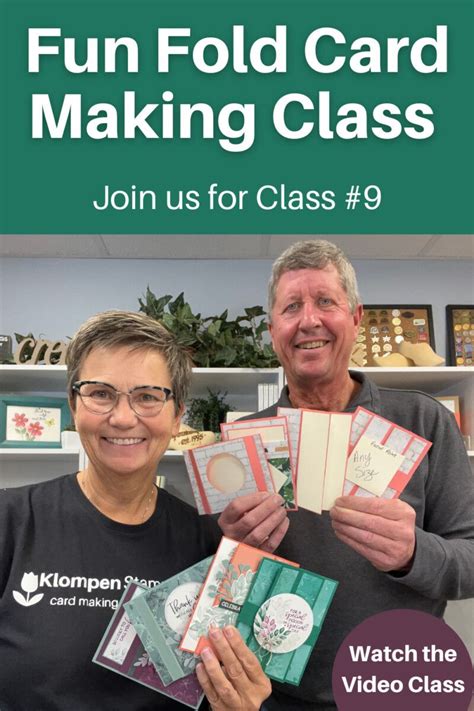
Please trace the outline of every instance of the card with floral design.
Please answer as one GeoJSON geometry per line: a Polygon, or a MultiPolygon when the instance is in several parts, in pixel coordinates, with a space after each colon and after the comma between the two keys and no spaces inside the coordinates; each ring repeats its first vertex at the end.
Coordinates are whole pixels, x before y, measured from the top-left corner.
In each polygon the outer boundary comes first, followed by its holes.
{"type": "Polygon", "coordinates": [[[223,627],[227,625],[235,625],[239,611],[247,596],[251,583],[260,563],[263,558],[269,558],[282,561],[298,568],[298,564],[281,558],[248,545],[223,537],[217,551],[193,613],[189,620],[187,629],[180,644],[180,648],[199,655],[207,643],[207,632],[211,626],[223,627]]]}
{"type": "Polygon", "coordinates": [[[123,605],[149,589],[132,580],[126,589],[99,645],[93,658],[94,662],[158,692],[187,706],[194,709],[198,708],[203,698],[203,692],[195,674],[193,673],[165,687],[126,612],[123,605]]]}
{"type": "Polygon", "coordinates": [[[193,655],[179,649],[179,644],[199,595],[213,557],[209,557],[161,583],[139,596],[125,603],[125,609],[130,620],[138,634],[163,683],[166,687],[170,684],[191,674],[194,670],[198,660],[193,655]]]}
{"type": "Polygon", "coordinates": [[[312,651],[317,641],[325,618],[336,590],[338,582],[304,569],[299,569],[284,563],[267,558],[263,558],[238,617],[237,627],[246,643],[258,658],[264,671],[271,678],[282,682],[298,685],[301,679],[312,651]]]}

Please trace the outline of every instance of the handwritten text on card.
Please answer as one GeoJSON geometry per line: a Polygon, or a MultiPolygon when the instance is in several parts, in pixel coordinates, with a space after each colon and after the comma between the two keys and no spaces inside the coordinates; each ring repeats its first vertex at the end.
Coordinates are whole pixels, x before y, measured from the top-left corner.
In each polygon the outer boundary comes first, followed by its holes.
{"type": "Polygon", "coordinates": [[[381,496],[404,460],[404,456],[387,447],[374,441],[368,437],[363,435],[354,449],[349,459],[346,474],[347,479],[373,494],[377,496],[381,496]]]}

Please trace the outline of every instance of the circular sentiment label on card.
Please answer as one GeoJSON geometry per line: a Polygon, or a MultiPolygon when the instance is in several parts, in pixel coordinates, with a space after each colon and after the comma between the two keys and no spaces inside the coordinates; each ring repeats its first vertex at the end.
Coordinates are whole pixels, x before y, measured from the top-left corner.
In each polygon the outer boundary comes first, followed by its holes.
{"type": "Polygon", "coordinates": [[[302,645],[308,639],[313,627],[313,612],[308,603],[300,596],[289,593],[282,593],[269,598],[259,609],[254,619],[254,634],[259,645],[268,651],[280,654],[293,651],[302,645]]]}
{"type": "Polygon", "coordinates": [[[197,601],[202,584],[197,582],[187,582],[175,588],[168,596],[164,605],[165,617],[166,622],[171,629],[180,634],[184,633],[187,623],[197,601]]]}

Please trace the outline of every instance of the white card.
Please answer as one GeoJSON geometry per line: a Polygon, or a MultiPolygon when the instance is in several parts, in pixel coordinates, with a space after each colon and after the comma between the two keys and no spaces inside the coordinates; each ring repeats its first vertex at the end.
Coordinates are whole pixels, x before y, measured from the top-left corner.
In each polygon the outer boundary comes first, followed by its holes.
{"type": "Polygon", "coordinates": [[[347,468],[346,479],[360,486],[367,491],[376,496],[381,496],[404,460],[404,456],[385,446],[376,442],[363,434],[349,458],[347,468]]]}

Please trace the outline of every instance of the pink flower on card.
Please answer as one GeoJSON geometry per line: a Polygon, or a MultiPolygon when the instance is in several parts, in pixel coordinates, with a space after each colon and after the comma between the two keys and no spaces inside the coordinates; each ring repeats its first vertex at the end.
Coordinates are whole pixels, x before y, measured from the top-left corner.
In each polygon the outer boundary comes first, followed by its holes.
{"type": "Polygon", "coordinates": [[[26,423],[28,422],[28,418],[23,414],[17,413],[13,416],[13,421],[16,427],[25,427],[26,423]]]}
{"type": "Polygon", "coordinates": [[[30,435],[34,437],[39,436],[42,434],[44,428],[43,428],[39,422],[33,422],[28,425],[28,431],[30,435]]]}
{"type": "Polygon", "coordinates": [[[276,629],[276,624],[275,620],[267,615],[265,615],[261,629],[261,637],[265,639],[276,629]]]}

